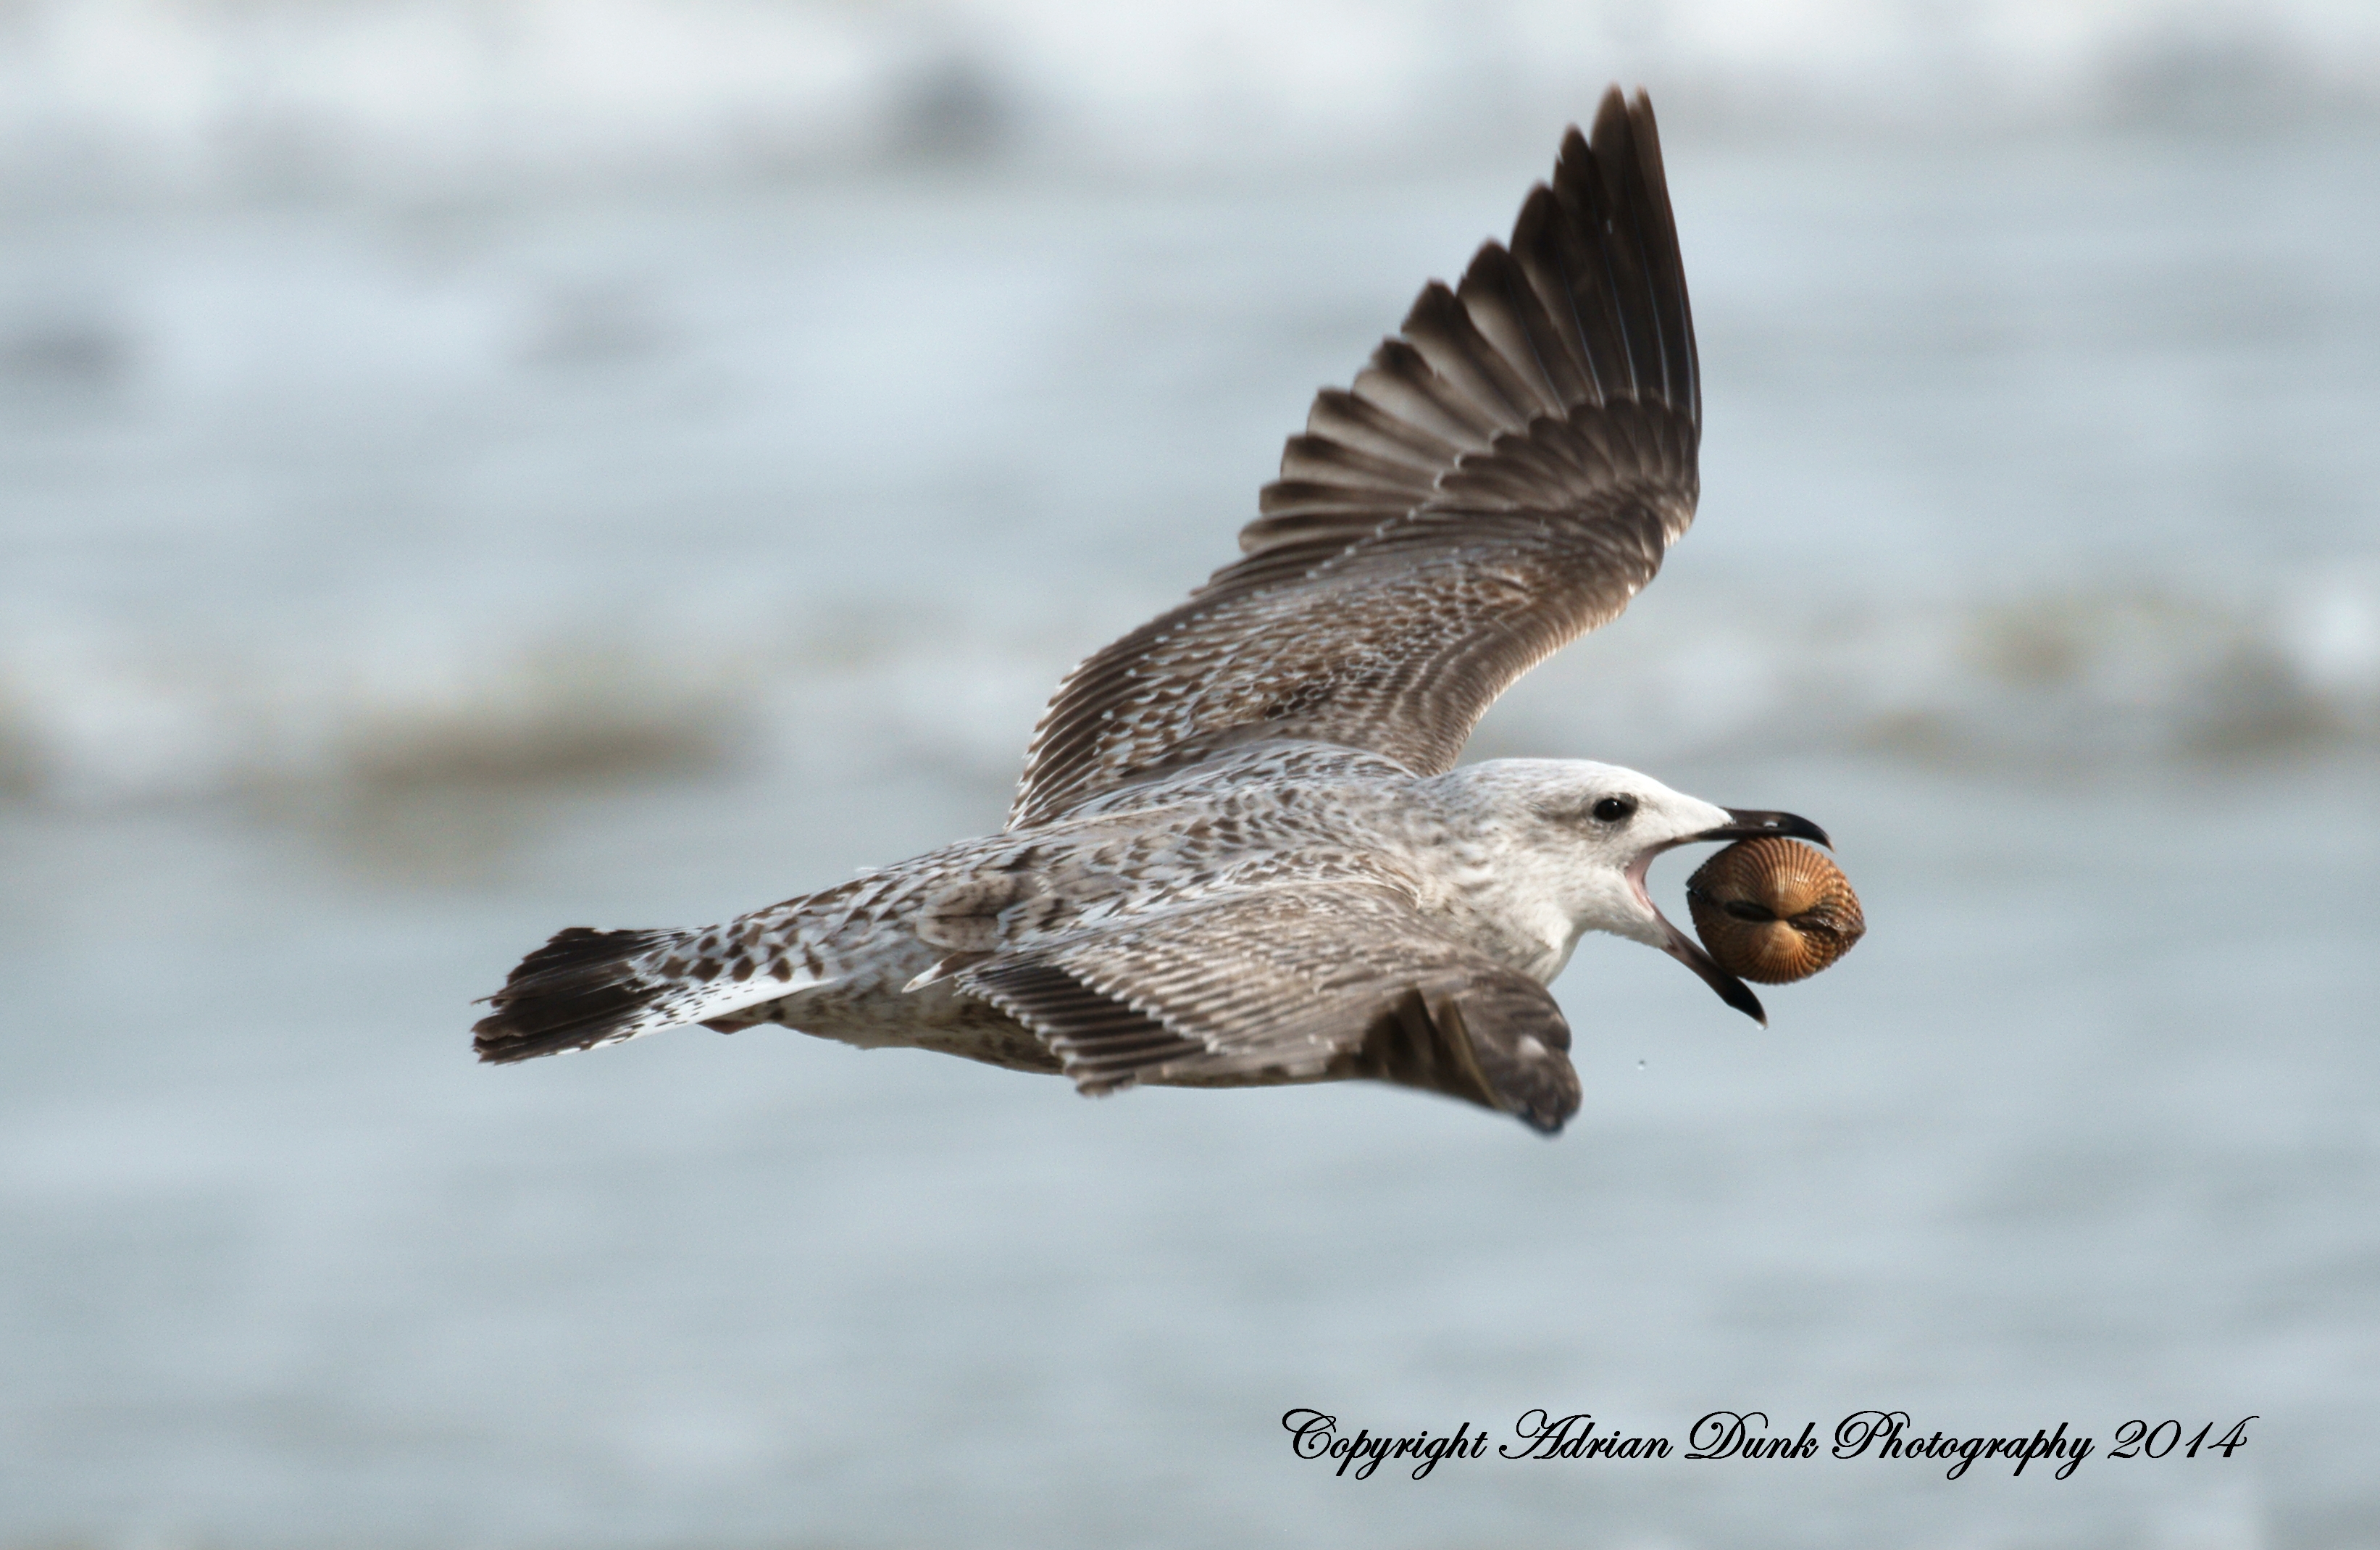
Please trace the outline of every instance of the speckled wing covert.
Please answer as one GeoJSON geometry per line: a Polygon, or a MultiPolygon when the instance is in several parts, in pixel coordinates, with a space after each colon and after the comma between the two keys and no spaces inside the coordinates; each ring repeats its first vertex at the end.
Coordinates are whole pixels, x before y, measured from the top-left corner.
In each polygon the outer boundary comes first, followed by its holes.
{"type": "Polygon", "coordinates": [[[990,1002],[1041,1036],[1085,1093],[1101,1093],[1138,1081],[1206,1083],[1324,1077],[1370,1077],[1434,1091],[1512,1114],[1547,1134],[1558,1131],[1581,1103],[1566,1022],[1546,987],[1448,935],[1386,886],[1346,882],[1267,889],[1111,921],[976,964],[956,976],[958,988],[990,1002]]]}
{"type": "Polygon", "coordinates": [[[1617,616],[1690,524],[1698,491],[1699,375],[1689,306],[1652,110],[1641,92],[1631,104],[1615,88],[1601,103],[1591,140],[1569,131],[1550,185],[1526,198],[1509,245],[1484,245],[1454,290],[1433,281],[1348,390],[1324,389],[1241,539],[1244,555],[1176,608],[1092,655],[1064,679],[1036,731],[1009,824],[1040,823],[1102,791],[1251,738],[1290,737],[1368,748],[1426,775],[1450,768],[1485,708],[1524,672],[1568,641],[1617,616]]]}

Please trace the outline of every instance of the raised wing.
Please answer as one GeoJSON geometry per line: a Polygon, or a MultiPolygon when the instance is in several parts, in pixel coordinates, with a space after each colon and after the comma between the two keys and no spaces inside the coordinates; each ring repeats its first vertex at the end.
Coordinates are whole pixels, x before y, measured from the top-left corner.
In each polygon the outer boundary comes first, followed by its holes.
{"type": "Polygon", "coordinates": [[[1063,680],[1036,732],[1009,824],[1041,822],[1101,791],[1244,740],[1287,736],[1378,751],[1426,775],[1451,767],[1481,714],[1517,677],[1565,642],[1619,615],[1690,524],[1698,490],[1699,379],[1690,311],[1652,110],[1641,92],[1632,105],[1614,89],[1603,100],[1591,140],[1567,133],[1552,182],[1527,196],[1509,245],[1484,245],[1454,290],[1433,281],[1348,390],[1324,389],[1240,541],[1245,555],[1176,608],[1087,658],[1063,680]]]}
{"type": "Polygon", "coordinates": [[[1205,1084],[1367,1076],[1443,1093],[1510,1114],[1545,1133],[1557,1132],[1581,1102],[1566,1023],[1546,987],[1453,939],[1385,886],[1342,882],[1269,889],[1110,922],[977,964],[956,976],[957,988],[989,1001],[1040,1035],[1084,1092],[1104,1092],[1136,1082],[1205,1084]]]}

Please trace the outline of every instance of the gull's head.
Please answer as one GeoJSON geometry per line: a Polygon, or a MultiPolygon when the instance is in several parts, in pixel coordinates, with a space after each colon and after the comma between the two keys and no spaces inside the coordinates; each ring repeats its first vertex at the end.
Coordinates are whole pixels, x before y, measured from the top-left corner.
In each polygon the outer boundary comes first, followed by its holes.
{"type": "Polygon", "coordinates": [[[1462,767],[1439,777],[1496,854],[1487,859],[1497,892],[1509,895],[1505,911],[1529,923],[1524,929],[1556,948],[1550,966],[1557,970],[1581,934],[1600,930],[1659,948],[1690,967],[1730,1005],[1766,1024],[1765,1012],[1750,989],[1658,910],[1647,891],[1646,873],[1656,856],[1684,844],[1786,836],[1831,844],[1818,825],[1791,813],[1724,808],[1679,792],[1636,771],[1586,761],[1498,760],[1462,767]]]}

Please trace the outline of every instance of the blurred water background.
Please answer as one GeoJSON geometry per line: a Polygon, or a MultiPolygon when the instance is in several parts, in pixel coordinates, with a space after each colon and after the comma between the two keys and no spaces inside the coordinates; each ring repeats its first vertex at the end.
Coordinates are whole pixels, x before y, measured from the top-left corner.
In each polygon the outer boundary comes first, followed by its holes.
{"type": "Polygon", "coordinates": [[[1838,1545],[2342,1546],[2380,1544],[2380,1066],[2369,983],[2380,844],[2380,16],[2353,4],[1207,4],[19,0],[0,35],[0,1546],[1838,1545]],[[1316,384],[1345,381],[1426,275],[1456,273],[1613,77],[1651,85],[1662,117],[1709,388],[1702,521],[1624,622],[1544,667],[1489,718],[1474,751],[1600,756],[1719,801],[1800,810],[1832,828],[1874,924],[1859,954],[1747,1025],[1658,954],[1591,940],[1563,981],[1587,1106],[1558,1144],[1457,1106],[1376,1087],[1078,1100],[1062,1085],[925,1056],[696,1031],[501,1072],[469,1063],[467,1005],[555,926],[705,922],[999,823],[1027,728],[1062,669],[1219,565],[1316,384]],[[1305,1405],[1378,1431],[1510,1429],[1533,1406],[1674,1437],[1708,1409],[1762,1409],[1786,1431],[1877,1406],[1961,1436],[2260,1416],[2233,1458],[2087,1461],[2070,1481],[1909,1463],[1478,1463],[1356,1483],[1293,1458],[1277,1418],[1305,1405]]]}

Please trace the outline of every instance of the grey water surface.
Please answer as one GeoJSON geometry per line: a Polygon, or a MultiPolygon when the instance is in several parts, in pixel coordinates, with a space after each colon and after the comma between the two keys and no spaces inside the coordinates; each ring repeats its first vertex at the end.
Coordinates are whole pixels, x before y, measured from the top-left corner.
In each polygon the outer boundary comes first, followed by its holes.
{"type": "Polygon", "coordinates": [[[1658,954],[1591,940],[1560,983],[1588,1096],[1559,1142],[1457,1105],[1375,1086],[1079,1099],[1062,1084],[921,1055],[696,1031],[501,1071],[470,1063],[468,1003],[554,927],[704,922],[997,824],[1032,716],[1062,669],[1219,565],[1316,384],[1345,380],[1416,287],[1508,222],[1536,159],[1397,177],[1125,180],[990,165],[483,203],[94,204],[12,214],[0,290],[0,1546],[1575,1545],[2366,1546],[2380,1541],[2380,1052],[2371,984],[2380,732],[2380,185],[2362,132],[1670,146],[1709,397],[1703,519],[1626,620],[1542,670],[1483,727],[1476,751],[1604,757],[1716,800],[1805,812],[1835,832],[1873,932],[1838,970],[1772,995],[1762,1031],[1658,954]],[[1300,1406],[1389,1434],[1512,1428],[1533,1408],[1678,1440],[1707,1410],[1761,1410],[1784,1434],[1876,1407],[1960,1437],[2069,1427],[2097,1446],[2071,1476],[1909,1460],[1458,1460],[1354,1481],[1294,1457],[1279,1418],[1300,1406]],[[2224,1429],[2253,1414],[2233,1456],[2107,1458],[2128,1419],[2224,1429]]]}

